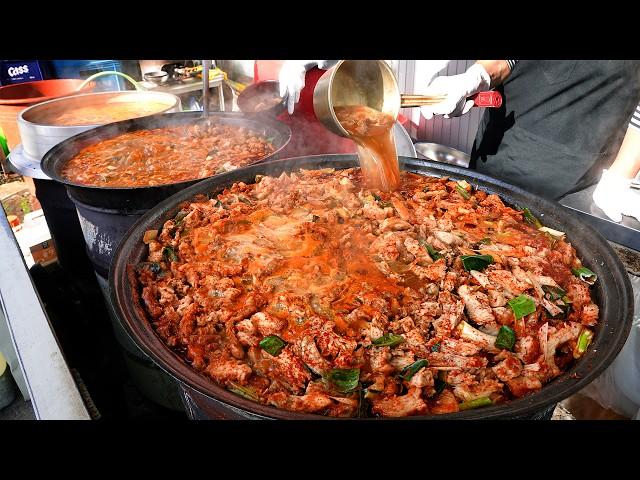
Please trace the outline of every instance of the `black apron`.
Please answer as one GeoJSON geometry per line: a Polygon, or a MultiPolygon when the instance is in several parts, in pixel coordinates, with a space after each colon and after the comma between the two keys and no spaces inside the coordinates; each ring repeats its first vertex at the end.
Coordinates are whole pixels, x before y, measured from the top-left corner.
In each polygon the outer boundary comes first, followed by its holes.
{"type": "Polygon", "coordinates": [[[522,60],[517,63],[508,79],[498,89],[505,99],[500,109],[486,109],[480,123],[471,154],[471,168],[547,198],[557,200],[567,194],[586,188],[599,180],[602,169],[607,168],[614,161],[633,113],[640,100],[640,61],[608,60],[531,61],[522,60]]]}

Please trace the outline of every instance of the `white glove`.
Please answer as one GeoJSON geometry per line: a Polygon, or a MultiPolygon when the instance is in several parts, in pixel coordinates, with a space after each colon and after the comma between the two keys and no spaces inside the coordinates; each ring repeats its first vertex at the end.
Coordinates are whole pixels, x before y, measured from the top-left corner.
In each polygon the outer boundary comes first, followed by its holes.
{"type": "Polygon", "coordinates": [[[299,101],[301,91],[305,85],[305,76],[307,71],[313,67],[318,65],[318,60],[291,60],[285,62],[282,67],[279,74],[279,80],[280,96],[283,97],[288,94],[287,103],[287,108],[289,115],[293,114],[295,104],[299,101]]]}
{"type": "Polygon", "coordinates": [[[630,187],[632,180],[609,171],[605,169],[599,182],[592,196],[594,203],[612,220],[616,222],[620,222],[623,215],[631,216],[640,221],[640,195],[634,193],[630,187]]]}
{"type": "Polygon", "coordinates": [[[467,100],[468,97],[476,93],[489,90],[490,88],[490,76],[484,67],[477,63],[468,68],[465,73],[451,76],[440,76],[434,79],[425,90],[425,94],[431,95],[446,95],[445,100],[434,105],[424,106],[420,108],[422,115],[428,120],[432,119],[434,115],[444,115],[445,118],[456,117],[467,113],[474,104],[473,100],[467,100]]]}

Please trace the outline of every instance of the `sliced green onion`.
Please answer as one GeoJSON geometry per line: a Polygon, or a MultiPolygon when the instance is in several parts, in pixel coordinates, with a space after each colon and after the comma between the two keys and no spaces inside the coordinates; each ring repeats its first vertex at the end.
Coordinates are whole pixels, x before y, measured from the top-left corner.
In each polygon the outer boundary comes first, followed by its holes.
{"type": "Polygon", "coordinates": [[[491,239],[488,237],[483,237],[479,242],[479,243],[484,244],[489,244],[491,243],[491,239]]]}
{"type": "Polygon", "coordinates": [[[359,392],[359,400],[357,416],[360,418],[364,418],[368,417],[368,401],[366,395],[368,393],[366,389],[360,387],[359,392]]]}
{"type": "Polygon", "coordinates": [[[573,268],[572,273],[583,281],[591,285],[595,283],[597,279],[597,275],[586,267],[581,267],[579,268],[573,268]]]}
{"type": "Polygon", "coordinates": [[[523,215],[526,222],[534,226],[538,229],[542,228],[543,224],[535,217],[527,207],[523,208],[523,215]]]}
{"type": "Polygon", "coordinates": [[[467,192],[467,190],[460,185],[458,185],[460,184],[456,185],[456,190],[463,198],[467,200],[471,198],[471,196],[469,192],[467,192]]]}
{"type": "Polygon", "coordinates": [[[405,341],[404,337],[392,333],[388,333],[372,341],[372,344],[376,346],[388,346],[393,347],[399,345],[405,341]]]}
{"type": "Polygon", "coordinates": [[[419,371],[423,368],[428,366],[429,362],[425,359],[421,359],[407,366],[402,369],[400,377],[408,381],[419,371]]]}
{"type": "Polygon", "coordinates": [[[176,215],[174,219],[174,221],[176,225],[177,226],[182,223],[182,222],[184,219],[189,213],[189,211],[185,210],[180,210],[176,215]]]}
{"type": "Polygon", "coordinates": [[[162,252],[163,256],[167,262],[176,262],[178,261],[178,257],[173,248],[169,246],[165,246],[162,252]]]}
{"type": "Polygon", "coordinates": [[[585,328],[581,333],[578,339],[576,347],[574,353],[574,358],[578,358],[585,353],[593,338],[593,332],[585,328]]]}
{"type": "Polygon", "coordinates": [[[435,395],[441,394],[447,385],[447,383],[439,378],[434,379],[434,383],[435,395]]]}
{"type": "Polygon", "coordinates": [[[277,356],[286,345],[286,342],[276,335],[271,335],[264,338],[260,341],[259,346],[273,356],[277,356]]]}
{"type": "Polygon", "coordinates": [[[382,200],[380,196],[374,193],[372,193],[372,195],[376,201],[380,201],[382,200]]]}
{"type": "Polygon", "coordinates": [[[481,271],[495,261],[491,255],[463,255],[460,257],[464,267],[466,271],[470,271],[472,270],[481,271]]]}
{"type": "Polygon", "coordinates": [[[519,319],[525,316],[535,312],[536,308],[535,302],[532,298],[524,294],[518,296],[513,298],[507,302],[513,311],[516,319],[519,319]]]}
{"type": "Polygon", "coordinates": [[[232,392],[243,397],[253,401],[259,401],[259,397],[256,391],[251,387],[247,387],[239,385],[233,382],[229,382],[227,389],[232,392]]]}
{"type": "Polygon", "coordinates": [[[516,340],[516,336],[514,330],[507,326],[503,325],[500,329],[494,344],[498,348],[512,350],[515,344],[516,340]]]}
{"type": "Polygon", "coordinates": [[[439,352],[441,347],[441,346],[440,342],[439,342],[432,345],[431,350],[433,352],[439,352]]]}
{"type": "Polygon", "coordinates": [[[359,384],[360,368],[356,368],[354,369],[332,369],[327,374],[327,378],[340,393],[347,393],[354,390],[359,384]]]}
{"type": "Polygon", "coordinates": [[[435,261],[441,258],[443,258],[443,255],[441,254],[430,245],[425,240],[419,239],[419,243],[427,250],[431,258],[435,261]]]}
{"type": "Polygon", "coordinates": [[[562,299],[565,295],[566,297],[566,293],[562,288],[549,285],[541,285],[543,291],[549,295],[549,299],[551,300],[555,300],[562,299]]]}
{"type": "Polygon", "coordinates": [[[481,407],[492,405],[493,403],[489,397],[480,397],[473,400],[468,401],[460,403],[458,406],[460,410],[475,409],[481,407]]]}

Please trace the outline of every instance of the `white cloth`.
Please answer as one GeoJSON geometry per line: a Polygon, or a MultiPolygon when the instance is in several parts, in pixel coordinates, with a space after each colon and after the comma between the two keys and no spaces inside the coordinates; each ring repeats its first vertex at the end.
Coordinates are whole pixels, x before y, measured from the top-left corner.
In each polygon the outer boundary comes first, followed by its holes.
{"type": "Polygon", "coordinates": [[[460,116],[468,112],[475,102],[467,99],[470,96],[483,91],[489,90],[491,81],[488,73],[482,65],[477,63],[468,68],[465,73],[457,75],[436,77],[424,91],[425,94],[440,95],[446,95],[445,100],[433,105],[421,107],[421,112],[425,119],[430,120],[435,115],[442,115],[447,118],[460,116]]]}
{"type": "Polygon", "coordinates": [[[592,196],[594,203],[612,220],[616,222],[620,222],[623,215],[631,216],[640,221],[640,195],[634,192],[630,187],[632,179],[626,178],[611,172],[605,169],[599,182],[592,196]]]}

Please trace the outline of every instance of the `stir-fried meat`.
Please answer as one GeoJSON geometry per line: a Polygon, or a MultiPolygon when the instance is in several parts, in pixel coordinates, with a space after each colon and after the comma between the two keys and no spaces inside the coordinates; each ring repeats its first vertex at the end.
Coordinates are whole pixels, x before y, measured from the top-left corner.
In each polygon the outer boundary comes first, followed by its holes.
{"type": "Polygon", "coordinates": [[[212,199],[204,197],[183,204],[180,215],[166,221],[158,232],[147,232],[148,258],[136,267],[139,301],[160,338],[195,369],[226,388],[260,402],[291,411],[343,417],[361,415],[400,416],[459,412],[461,403],[487,396],[495,404],[535,392],[568,368],[576,355],[579,334],[597,324],[599,312],[587,284],[571,273],[571,268],[582,265],[568,241],[555,241],[524,222],[521,212],[504,205],[499,197],[465,187],[470,199],[459,194],[460,183],[403,173],[401,188],[393,193],[366,190],[358,169],[338,171],[326,169],[263,177],[255,184],[236,183],[212,199]],[[515,333],[515,344],[508,348],[497,340],[503,326],[515,333]],[[462,256],[491,255],[490,264],[475,263],[470,269],[462,256]],[[513,302],[533,305],[535,311],[517,315],[513,302]]]}

